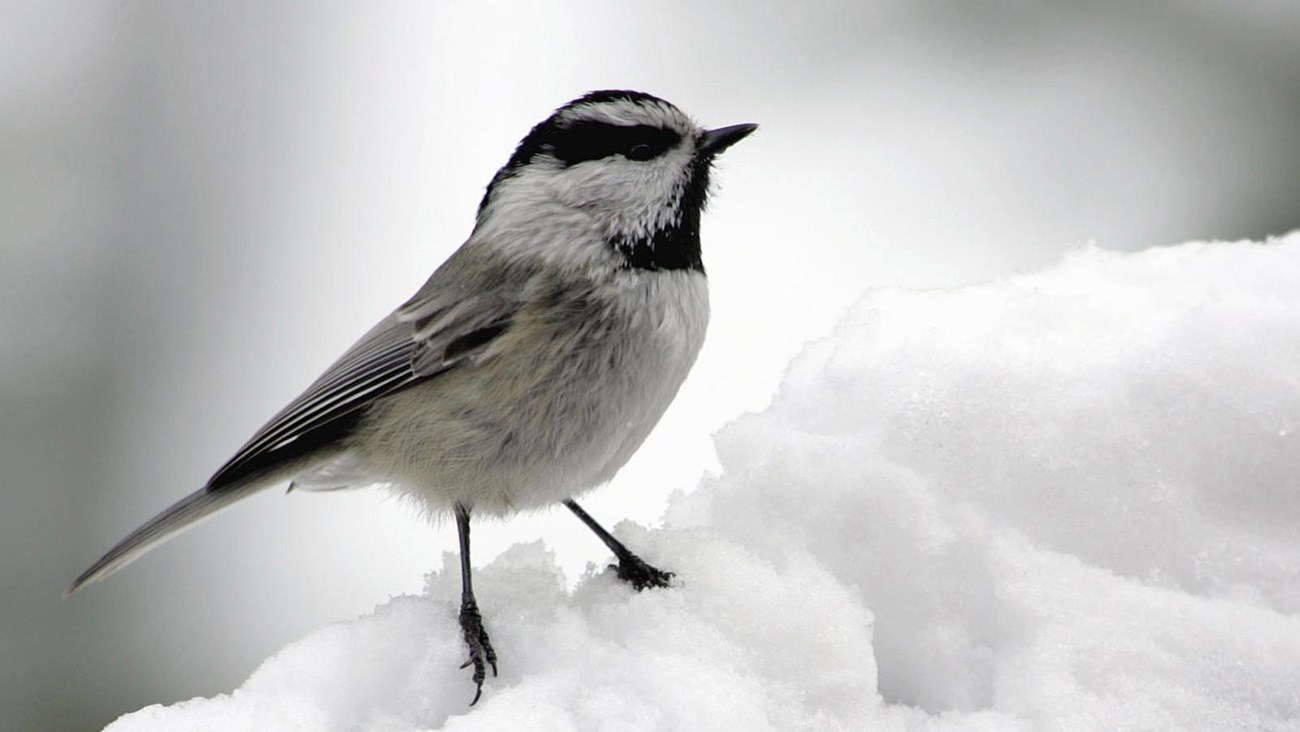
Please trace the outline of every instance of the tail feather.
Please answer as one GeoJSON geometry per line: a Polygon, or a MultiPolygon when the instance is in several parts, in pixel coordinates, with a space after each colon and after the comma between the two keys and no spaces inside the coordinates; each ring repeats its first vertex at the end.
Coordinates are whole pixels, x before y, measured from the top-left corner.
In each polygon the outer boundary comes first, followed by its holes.
{"type": "Polygon", "coordinates": [[[64,595],[71,595],[87,584],[101,580],[127,565],[154,547],[193,526],[224,508],[268,486],[263,481],[255,484],[213,491],[205,488],[192,493],[174,504],[137,529],[110,550],[77,578],[64,595]]]}
{"type": "Polygon", "coordinates": [[[87,584],[103,579],[125,566],[156,546],[232,504],[280,481],[294,478],[301,473],[316,474],[325,465],[347,453],[341,444],[358,422],[359,414],[354,412],[342,415],[323,425],[298,435],[288,443],[246,457],[234,468],[229,464],[215,474],[206,487],[183,498],[130,534],[77,578],[64,595],[71,595],[87,584]]]}

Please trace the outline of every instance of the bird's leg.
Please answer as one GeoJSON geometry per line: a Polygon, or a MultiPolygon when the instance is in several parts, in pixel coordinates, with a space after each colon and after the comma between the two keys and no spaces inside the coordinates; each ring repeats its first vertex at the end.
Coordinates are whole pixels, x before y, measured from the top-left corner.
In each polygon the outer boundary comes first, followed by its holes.
{"type": "Polygon", "coordinates": [[[590,529],[597,535],[616,556],[618,564],[615,568],[619,578],[629,583],[638,591],[653,587],[669,587],[669,582],[674,574],[653,567],[633,553],[601,526],[583,509],[574,500],[568,499],[562,502],[590,529]]]}
{"type": "Polygon", "coordinates": [[[470,706],[475,705],[480,698],[487,665],[491,665],[493,676],[497,675],[496,656],[482,623],[482,619],[473,594],[471,574],[469,529],[470,513],[468,508],[457,504],[455,511],[459,540],[462,581],[462,593],[459,620],[464,640],[470,656],[461,668],[472,666],[474,670],[472,678],[476,686],[476,692],[470,706]]]}

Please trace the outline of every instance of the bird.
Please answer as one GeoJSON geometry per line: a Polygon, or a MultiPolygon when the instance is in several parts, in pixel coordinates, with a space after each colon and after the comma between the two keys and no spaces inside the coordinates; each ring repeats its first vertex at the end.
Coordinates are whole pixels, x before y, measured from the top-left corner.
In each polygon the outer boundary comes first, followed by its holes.
{"type": "Polygon", "coordinates": [[[73,581],[68,595],[115,572],[164,541],[245,497],[288,481],[291,490],[332,490],[379,484],[410,498],[433,515],[453,514],[458,533],[462,587],[459,623],[478,703],[488,667],[497,674],[497,659],[473,593],[469,526],[473,515],[502,516],[561,503],[599,537],[617,559],[616,576],[638,590],[669,587],[674,574],[652,566],[624,546],[577,503],[574,498],[609,481],[641,445],[678,392],[704,342],[710,311],[701,252],[700,221],[709,196],[711,167],[719,154],[758,129],[750,123],[705,130],[674,105],[649,93],[602,89],[571,100],[530,129],[491,180],[481,200],[470,236],[411,297],[366,333],[303,392],[269,420],[203,485],[133,531],[73,581]]]}

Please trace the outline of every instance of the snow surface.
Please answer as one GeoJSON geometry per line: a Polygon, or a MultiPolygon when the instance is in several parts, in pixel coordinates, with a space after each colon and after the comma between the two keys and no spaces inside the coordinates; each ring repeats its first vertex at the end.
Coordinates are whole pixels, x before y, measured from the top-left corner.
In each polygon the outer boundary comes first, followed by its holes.
{"type": "Polygon", "coordinates": [[[459,580],[453,555],[429,579],[425,596],[394,598],[368,616],[324,628],[278,652],[232,694],[143,709],[110,725],[112,732],[147,730],[1112,730],[1117,729],[1300,730],[1300,236],[1300,232],[1266,243],[1197,243],[1124,255],[1086,248],[1046,272],[946,291],[874,291],[852,308],[834,333],[797,357],[770,409],[735,420],[716,437],[723,472],[671,501],[660,530],[622,523],[616,532],[649,560],[679,573],[678,588],[635,594],[597,566],[570,591],[543,543],[519,544],[476,573],[477,592],[501,665],[476,708],[455,619],[459,580]]]}

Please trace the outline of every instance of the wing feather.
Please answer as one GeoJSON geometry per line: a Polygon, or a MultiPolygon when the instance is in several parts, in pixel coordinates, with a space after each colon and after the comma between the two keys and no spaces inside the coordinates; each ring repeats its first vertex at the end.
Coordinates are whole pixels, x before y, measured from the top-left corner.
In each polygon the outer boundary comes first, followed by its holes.
{"type": "Polygon", "coordinates": [[[507,331],[520,307],[524,283],[533,275],[531,271],[510,270],[490,281],[454,277],[458,257],[451,258],[411,300],[373,328],[304,391],[251,437],[249,441],[208,481],[207,490],[218,490],[266,464],[276,452],[286,449],[292,442],[360,409],[375,400],[427,380],[457,366],[475,363],[487,354],[491,343],[507,331]]]}
{"type": "Polygon", "coordinates": [[[267,454],[283,448],[294,440],[362,407],[371,400],[414,383],[418,380],[410,368],[411,356],[418,344],[410,337],[410,330],[391,317],[378,325],[304,391],[256,432],[208,482],[208,489],[213,490],[238,478],[246,467],[259,463],[267,454]]]}

